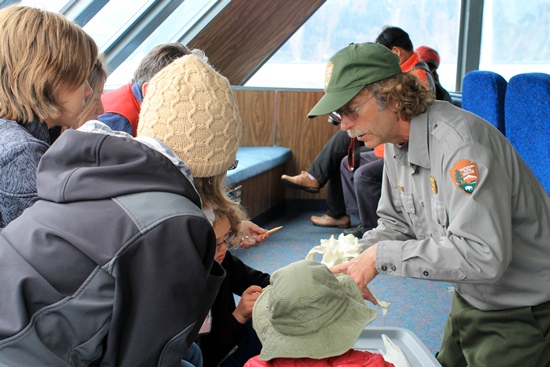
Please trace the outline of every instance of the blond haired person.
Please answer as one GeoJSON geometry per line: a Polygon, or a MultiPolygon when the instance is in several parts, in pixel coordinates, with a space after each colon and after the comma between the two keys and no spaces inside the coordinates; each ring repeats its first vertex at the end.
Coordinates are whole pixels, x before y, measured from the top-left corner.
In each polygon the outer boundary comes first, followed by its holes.
{"type": "Polygon", "coordinates": [[[53,127],[73,126],[82,110],[86,99],[92,94],[87,78],[97,57],[97,47],[93,39],[80,28],[60,14],[23,6],[11,6],[0,10],[0,173],[2,177],[0,185],[0,227],[4,227],[37,200],[36,187],[36,171],[39,161],[55,137],[51,137],[49,130],[53,127]]]}
{"type": "MultiPolygon", "coordinates": [[[[176,60],[158,72],[148,84],[148,90],[140,112],[137,136],[152,136],[167,144],[188,165],[194,180],[194,184],[202,200],[202,208],[210,222],[214,223],[214,209],[229,210],[235,203],[228,197],[225,184],[227,171],[235,167],[236,154],[230,155],[226,153],[238,148],[241,134],[241,126],[234,123],[236,119],[240,119],[239,112],[230,92],[223,88],[208,89],[200,84],[200,79],[219,81],[210,74],[216,73],[203,58],[193,55],[186,55],[176,60]],[[218,130],[215,124],[222,121],[229,121],[229,127],[221,124],[218,130]],[[182,66],[189,68],[182,73],[182,66]],[[179,63],[177,67],[171,66],[175,62],[179,63]]],[[[240,226],[238,236],[242,239],[238,243],[245,247],[253,246],[268,238],[258,236],[266,231],[250,221],[243,221],[240,226]]]]}

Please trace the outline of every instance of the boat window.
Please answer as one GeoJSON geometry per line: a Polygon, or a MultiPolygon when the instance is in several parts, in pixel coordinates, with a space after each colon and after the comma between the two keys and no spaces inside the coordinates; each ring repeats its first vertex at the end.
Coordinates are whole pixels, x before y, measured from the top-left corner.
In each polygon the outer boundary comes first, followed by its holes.
{"type": "Polygon", "coordinates": [[[220,1],[206,0],[185,0],[180,6],[147,37],[145,41],[138,46],[120,66],[113,70],[109,76],[105,86],[105,90],[114,89],[121,85],[129,82],[132,78],[135,70],[144,56],[154,47],[160,44],[177,41],[186,44],[185,38],[194,25],[201,21],[205,17],[209,16],[209,11],[220,1]]]}
{"type": "Polygon", "coordinates": [[[458,42],[460,23],[460,0],[443,0],[439,1],[423,0],[378,0],[374,1],[354,0],[327,0],[321,7],[247,82],[245,86],[295,88],[323,88],[325,67],[329,59],[335,52],[353,42],[373,42],[385,25],[399,26],[408,33],[415,47],[425,45],[435,48],[441,55],[441,64],[438,71],[442,85],[451,92],[455,90],[458,42]]]}
{"type": "Polygon", "coordinates": [[[515,0],[485,0],[483,11],[483,23],[481,43],[480,70],[490,70],[498,73],[508,80],[516,74],[532,72],[540,72],[550,74],[550,39],[547,33],[550,28],[550,3],[546,0],[519,1],[515,0]]]}
{"type": "Polygon", "coordinates": [[[36,0],[22,0],[19,4],[27,6],[37,7],[38,8],[48,10],[48,11],[59,12],[67,5],[73,1],[67,0],[44,0],[40,1],[36,0]]]}
{"type": "Polygon", "coordinates": [[[140,16],[145,12],[153,0],[110,0],[105,5],[93,18],[89,20],[83,28],[96,42],[100,50],[103,51],[110,45],[140,16]]]}

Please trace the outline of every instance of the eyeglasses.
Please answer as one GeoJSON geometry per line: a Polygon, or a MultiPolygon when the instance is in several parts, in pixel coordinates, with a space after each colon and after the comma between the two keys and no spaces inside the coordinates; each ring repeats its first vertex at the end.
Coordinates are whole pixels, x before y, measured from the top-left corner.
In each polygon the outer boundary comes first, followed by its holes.
{"type": "Polygon", "coordinates": [[[355,108],[351,109],[344,109],[340,111],[335,111],[330,113],[329,118],[334,122],[330,122],[336,125],[341,123],[343,117],[346,117],[353,120],[357,118],[359,116],[358,115],[357,111],[362,107],[371,99],[374,97],[374,94],[369,97],[366,101],[355,108]]]}
{"type": "Polygon", "coordinates": [[[229,235],[226,239],[221,242],[216,244],[216,249],[220,248],[223,244],[227,244],[229,247],[231,244],[236,235],[236,233],[231,233],[233,234],[229,234],[229,235]]]}

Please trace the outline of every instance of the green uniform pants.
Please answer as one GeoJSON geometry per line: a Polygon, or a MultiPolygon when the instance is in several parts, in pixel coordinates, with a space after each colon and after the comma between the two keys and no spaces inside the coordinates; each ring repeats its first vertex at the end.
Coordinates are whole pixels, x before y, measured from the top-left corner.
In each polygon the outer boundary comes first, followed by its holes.
{"type": "Polygon", "coordinates": [[[437,358],[443,367],[519,367],[550,367],[550,301],[536,306],[516,308],[496,311],[482,311],[472,306],[455,291],[453,298],[451,311],[445,327],[443,343],[437,358]]]}

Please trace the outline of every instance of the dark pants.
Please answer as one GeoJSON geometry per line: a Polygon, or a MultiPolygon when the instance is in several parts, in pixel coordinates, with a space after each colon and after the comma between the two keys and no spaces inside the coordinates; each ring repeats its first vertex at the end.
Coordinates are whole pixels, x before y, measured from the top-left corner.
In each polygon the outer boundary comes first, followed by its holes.
{"type": "Polygon", "coordinates": [[[381,188],[383,172],[383,159],[376,156],[373,151],[360,152],[360,166],[352,172],[347,168],[347,158],[341,160],[340,172],[341,170],[342,185],[346,208],[349,214],[359,214],[364,232],[376,227],[377,225],[378,216],[376,212],[381,194],[381,188]]]}
{"type": "Polygon", "coordinates": [[[536,306],[494,311],[482,311],[470,305],[465,299],[455,292],[453,298],[451,312],[446,324],[442,346],[437,358],[443,367],[496,367],[550,367],[550,301],[536,306]]]}
{"type": "Polygon", "coordinates": [[[308,173],[317,179],[322,187],[328,182],[326,203],[327,207],[327,214],[335,219],[346,215],[346,208],[342,188],[342,184],[340,174],[340,163],[342,159],[347,156],[350,142],[350,138],[345,131],[340,130],[332,136],[312,163],[308,173]]]}

